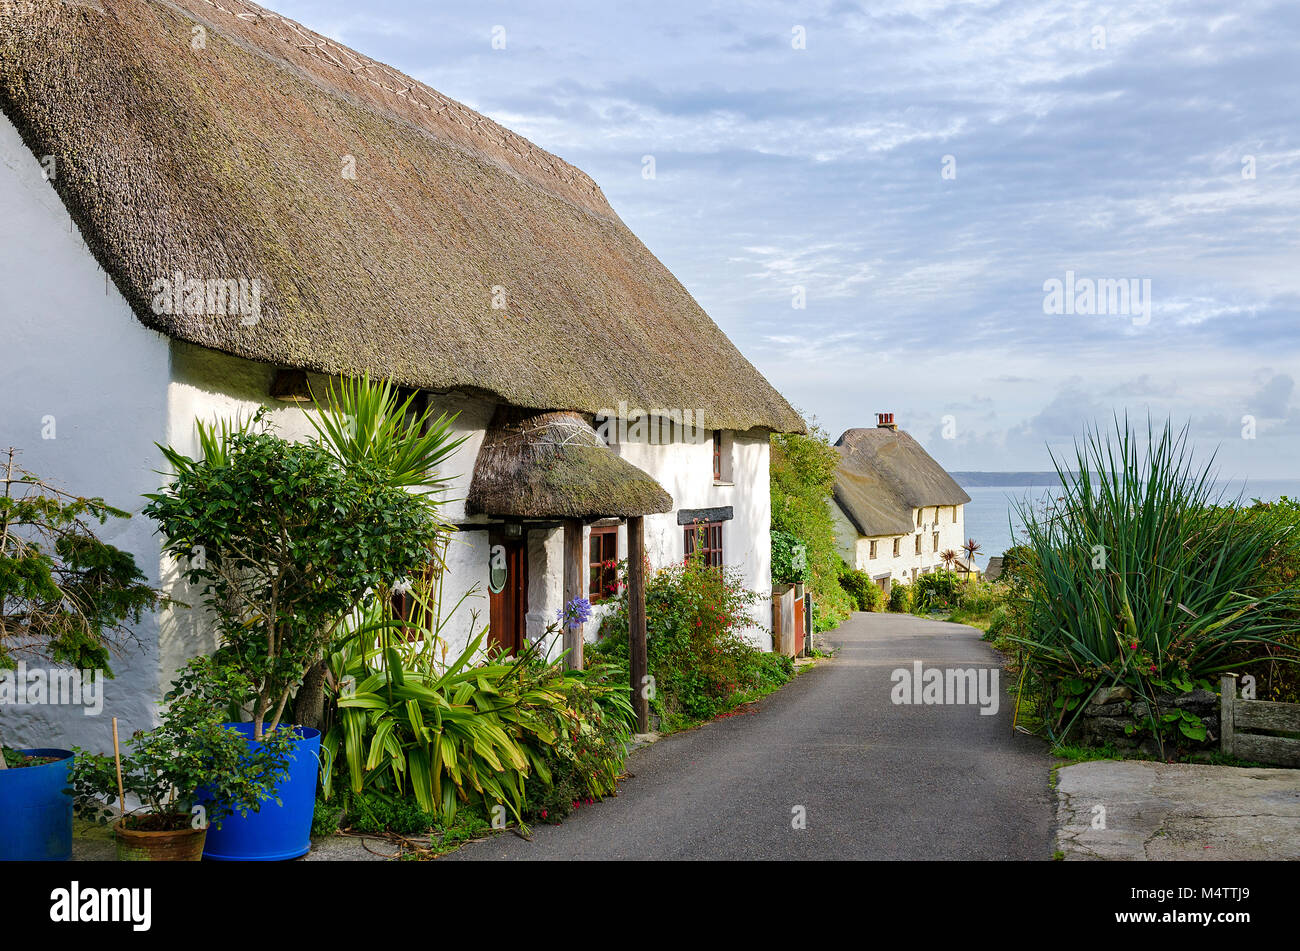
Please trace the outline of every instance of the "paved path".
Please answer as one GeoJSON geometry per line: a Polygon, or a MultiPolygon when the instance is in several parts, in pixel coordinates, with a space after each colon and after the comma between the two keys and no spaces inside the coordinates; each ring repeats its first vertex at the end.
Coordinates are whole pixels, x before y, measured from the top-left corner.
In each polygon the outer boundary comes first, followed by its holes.
{"type": "Polygon", "coordinates": [[[891,703],[891,671],[919,660],[927,667],[995,667],[997,655],[968,627],[891,614],[857,614],[830,637],[838,653],[742,714],[664,739],[632,755],[619,797],[583,808],[557,826],[538,827],[531,842],[509,833],[471,844],[445,859],[1050,859],[1054,801],[1048,783],[1051,761],[1042,742],[1010,730],[1011,710],[1004,693],[997,716],[981,716],[977,706],[904,706],[891,703]],[[791,828],[794,806],[806,809],[806,829],[791,828]]]}
{"type": "Polygon", "coordinates": [[[1300,860],[1300,773],[1293,769],[1253,768],[1139,761],[1093,761],[1064,767],[1058,771],[1058,846],[1066,860],[1300,860]]]}

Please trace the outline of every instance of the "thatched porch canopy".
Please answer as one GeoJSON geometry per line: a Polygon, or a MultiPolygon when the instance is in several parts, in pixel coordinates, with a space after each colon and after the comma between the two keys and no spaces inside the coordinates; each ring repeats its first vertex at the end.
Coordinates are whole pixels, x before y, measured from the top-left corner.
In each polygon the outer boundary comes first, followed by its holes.
{"type": "Polygon", "coordinates": [[[672,498],[650,475],[613,453],[581,416],[571,412],[534,413],[503,407],[498,409],[477,457],[467,501],[469,513],[514,518],[555,518],[589,520],[606,517],[627,517],[666,512],[672,508],[672,498]]]}
{"type": "Polygon", "coordinates": [[[54,186],[94,254],[144,324],[170,337],[264,363],[349,376],[366,372],[407,386],[485,394],[517,406],[599,413],[625,403],[644,412],[673,407],[701,411],[710,428],[804,431],[804,421],[734,346],[687,291],[622,222],[595,183],[583,171],[409,76],[246,0],[39,0],[0,4],[0,106],[36,155],[57,157],[54,186]],[[158,281],[260,281],[260,314],[160,305],[158,281]]]}

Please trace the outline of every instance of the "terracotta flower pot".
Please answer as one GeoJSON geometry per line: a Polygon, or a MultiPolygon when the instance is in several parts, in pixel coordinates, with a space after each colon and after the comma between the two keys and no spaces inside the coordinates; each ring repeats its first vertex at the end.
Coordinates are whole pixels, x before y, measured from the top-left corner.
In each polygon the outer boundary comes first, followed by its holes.
{"type": "Polygon", "coordinates": [[[114,826],[118,861],[201,861],[206,837],[206,828],[194,829],[187,826],[178,830],[155,831],[130,829],[120,819],[114,826]]]}

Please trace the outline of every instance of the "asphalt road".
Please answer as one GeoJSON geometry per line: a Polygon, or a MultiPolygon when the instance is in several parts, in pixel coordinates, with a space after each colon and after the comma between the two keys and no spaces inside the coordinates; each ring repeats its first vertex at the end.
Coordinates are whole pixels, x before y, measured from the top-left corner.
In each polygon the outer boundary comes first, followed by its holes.
{"type": "Polygon", "coordinates": [[[921,661],[925,668],[996,668],[997,657],[973,628],[893,614],[857,614],[830,637],[837,654],[742,713],[666,739],[633,753],[619,796],[579,810],[559,825],[536,827],[531,842],[509,832],[465,847],[445,860],[508,859],[543,860],[604,859],[1049,859],[1054,801],[1047,783],[1051,761],[1042,742],[1013,731],[1005,681],[997,715],[981,715],[977,705],[904,705],[891,702],[891,671],[921,661]],[[800,806],[807,826],[794,828],[800,806]]]}

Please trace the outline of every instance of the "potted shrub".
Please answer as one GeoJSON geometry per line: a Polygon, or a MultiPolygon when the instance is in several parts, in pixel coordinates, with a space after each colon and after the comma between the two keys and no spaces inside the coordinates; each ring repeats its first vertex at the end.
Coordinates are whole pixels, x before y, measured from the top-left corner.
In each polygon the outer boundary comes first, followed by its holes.
{"type": "Polygon", "coordinates": [[[135,734],[121,758],[78,751],[71,773],[77,815],[102,823],[117,815],[114,828],[119,861],[197,861],[202,857],[208,827],[218,828],[230,815],[256,813],[272,797],[285,775],[295,742],[289,731],[278,731],[251,752],[242,734],[227,727],[213,699],[239,687],[239,674],[221,668],[211,658],[201,657],[191,662],[181,673],[165,700],[158,728],[135,734]],[[124,792],[140,802],[137,808],[128,813],[122,800],[124,792]],[[110,807],[116,801],[117,813],[110,807]]]}
{"type": "Polygon", "coordinates": [[[245,426],[199,427],[204,457],[196,461],[170,448],[163,451],[177,474],[161,494],[151,496],[145,513],[157,521],[165,539],[164,550],[178,558],[187,581],[198,588],[221,637],[216,658],[242,673],[244,688],[225,697],[232,707],[248,712],[249,722],[233,724],[253,754],[280,730],[291,732],[297,741],[287,777],[276,793],[281,805],[245,817],[235,816],[207,836],[207,858],[281,861],[308,852],[318,770],[320,731],[310,726],[291,726],[291,698],[310,670],[318,665],[339,626],[368,598],[419,572],[428,563],[442,527],[432,504],[398,484],[389,468],[370,458],[344,459],[319,442],[294,443],[271,433],[261,412],[245,426]]]}
{"type": "MultiPolygon", "coordinates": [[[[94,671],[96,676],[110,676],[109,652],[131,642],[130,626],[161,601],[160,593],[149,586],[131,555],[99,540],[93,526],[129,515],[97,498],[83,498],[54,487],[15,465],[16,450],[9,449],[0,472],[4,495],[0,495],[0,673],[30,662],[94,671]]],[[[65,860],[71,858],[72,800],[66,791],[73,752],[63,749],[4,750],[0,758],[0,860],[65,860]]],[[[13,679],[16,690],[27,689],[20,676],[13,679]]]]}

